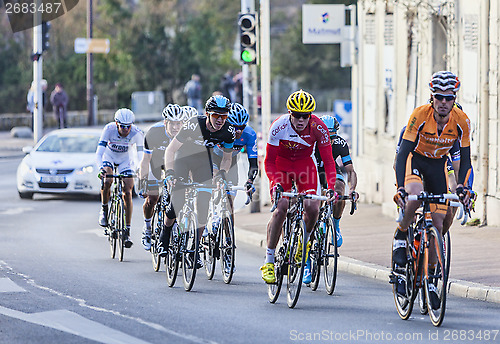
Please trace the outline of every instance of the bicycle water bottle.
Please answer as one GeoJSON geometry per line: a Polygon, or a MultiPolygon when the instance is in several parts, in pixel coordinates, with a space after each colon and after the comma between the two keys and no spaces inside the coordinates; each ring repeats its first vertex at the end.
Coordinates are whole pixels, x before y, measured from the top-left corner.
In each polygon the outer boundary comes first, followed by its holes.
{"type": "Polygon", "coordinates": [[[414,244],[413,242],[414,248],[414,250],[412,252],[413,258],[416,259],[417,255],[418,251],[419,253],[420,243],[420,233],[417,233],[414,238],[414,244]]]}

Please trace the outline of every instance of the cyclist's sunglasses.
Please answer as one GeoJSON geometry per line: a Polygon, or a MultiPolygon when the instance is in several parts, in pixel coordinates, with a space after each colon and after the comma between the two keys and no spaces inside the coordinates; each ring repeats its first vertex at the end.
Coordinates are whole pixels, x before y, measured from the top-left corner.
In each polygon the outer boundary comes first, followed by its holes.
{"type": "Polygon", "coordinates": [[[212,112],[208,112],[208,113],[210,116],[215,118],[216,119],[220,118],[225,120],[228,116],[228,113],[220,113],[212,112]]]}
{"type": "Polygon", "coordinates": [[[245,129],[246,125],[242,125],[238,126],[237,125],[233,125],[233,127],[234,127],[236,131],[243,131],[245,129]]]}
{"type": "Polygon", "coordinates": [[[311,113],[305,113],[291,112],[291,114],[294,118],[299,119],[301,118],[306,119],[310,118],[311,113]]]}
{"type": "Polygon", "coordinates": [[[128,130],[130,127],[131,129],[131,124],[127,125],[123,124],[118,124],[118,125],[121,129],[128,130]]]}
{"type": "Polygon", "coordinates": [[[445,95],[438,93],[434,93],[433,95],[436,100],[441,101],[443,100],[450,101],[454,100],[456,97],[456,95],[445,95]]]}

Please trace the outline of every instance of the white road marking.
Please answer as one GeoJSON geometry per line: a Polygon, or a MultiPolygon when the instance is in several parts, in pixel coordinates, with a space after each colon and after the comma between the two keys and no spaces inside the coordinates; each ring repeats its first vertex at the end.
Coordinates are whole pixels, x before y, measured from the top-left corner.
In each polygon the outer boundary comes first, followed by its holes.
{"type": "MultiPolygon", "coordinates": [[[[139,317],[135,317],[121,313],[117,311],[96,306],[89,305],[86,300],[68,295],[44,286],[38,285],[33,279],[26,275],[15,271],[4,261],[0,260],[0,270],[5,270],[22,278],[29,284],[37,288],[70,300],[76,302],[79,306],[87,308],[95,311],[107,313],[129,320],[131,320],[151,328],[194,343],[211,344],[216,344],[217,342],[203,339],[187,333],[182,333],[166,328],[159,324],[147,321],[139,317]]],[[[49,312],[35,313],[43,315],[43,316],[31,318],[25,318],[30,315],[0,306],[0,314],[4,314],[9,316],[16,317],[25,321],[41,319],[48,319],[52,317],[45,317],[49,312]]],[[[79,322],[83,319],[90,321],[82,317],[75,313],[66,310],[65,312],[74,314],[79,317],[77,322],[79,322]]],[[[43,326],[56,327],[44,324],[43,326]]],[[[118,341],[120,343],[127,342],[129,341],[118,341]]],[[[135,340],[139,340],[133,337],[129,337],[135,340]]],[[[109,343],[117,343],[115,340],[109,343]]],[[[95,331],[93,327],[91,331],[95,331]]],[[[136,341],[132,343],[140,343],[136,341]]],[[[32,321],[30,321],[36,323],[38,322],[32,321]]]]}
{"type": "Polygon", "coordinates": [[[24,207],[18,207],[16,208],[12,208],[1,211],[0,210],[0,215],[18,215],[23,213],[26,212],[34,210],[34,208],[30,207],[22,208],[24,207]]]}
{"type": "Polygon", "coordinates": [[[25,313],[0,306],[0,313],[7,316],[43,326],[48,327],[102,343],[111,344],[127,343],[134,344],[140,344],[149,343],[142,340],[113,329],[96,322],[87,319],[73,312],[66,310],[59,310],[36,313],[25,313]]]}
{"type": "Polygon", "coordinates": [[[0,293],[3,292],[25,292],[26,290],[19,286],[14,282],[10,279],[6,277],[2,278],[0,278],[0,293]]]}

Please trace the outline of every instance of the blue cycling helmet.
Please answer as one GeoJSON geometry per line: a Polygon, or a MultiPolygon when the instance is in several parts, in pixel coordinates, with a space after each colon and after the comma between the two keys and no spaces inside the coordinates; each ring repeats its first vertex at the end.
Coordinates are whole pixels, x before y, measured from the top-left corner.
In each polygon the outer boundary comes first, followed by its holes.
{"type": "Polygon", "coordinates": [[[205,111],[207,112],[226,113],[230,111],[231,103],[229,99],[221,95],[214,95],[216,96],[211,96],[207,101],[205,105],[205,111]]]}
{"type": "Polygon", "coordinates": [[[230,124],[238,126],[242,126],[246,125],[249,119],[249,115],[247,111],[241,104],[237,103],[232,103],[231,106],[227,120],[230,124]]]}
{"type": "Polygon", "coordinates": [[[335,133],[339,130],[340,124],[336,118],[330,115],[325,115],[319,118],[324,122],[328,129],[330,133],[335,133]]]}

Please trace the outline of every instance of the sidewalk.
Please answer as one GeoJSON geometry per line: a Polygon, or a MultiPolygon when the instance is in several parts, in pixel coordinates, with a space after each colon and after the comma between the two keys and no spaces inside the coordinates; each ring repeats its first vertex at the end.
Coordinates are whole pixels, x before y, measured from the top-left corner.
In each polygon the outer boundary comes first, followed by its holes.
{"type": "MultiPolygon", "coordinates": [[[[498,255],[500,244],[500,227],[478,227],[462,226],[456,220],[451,229],[452,255],[449,282],[449,293],[459,296],[500,303],[500,262],[498,255]]],[[[341,222],[341,227],[343,238],[343,244],[340,249],[339,270],[377,279],[388,283],[389,279],[392,239],[396,224],[395,220],[382,214],[381,206],[369,204],[358,204],[358,208],[353,216],[349,216],[349,209],[345,209],[341,222]]],[[[245,207],[235,214],[236,239],[266,248],[266,228],[271,215],[268,207],[263,208],[260,213],[249,213],[249,207],[245,207]]]]}

